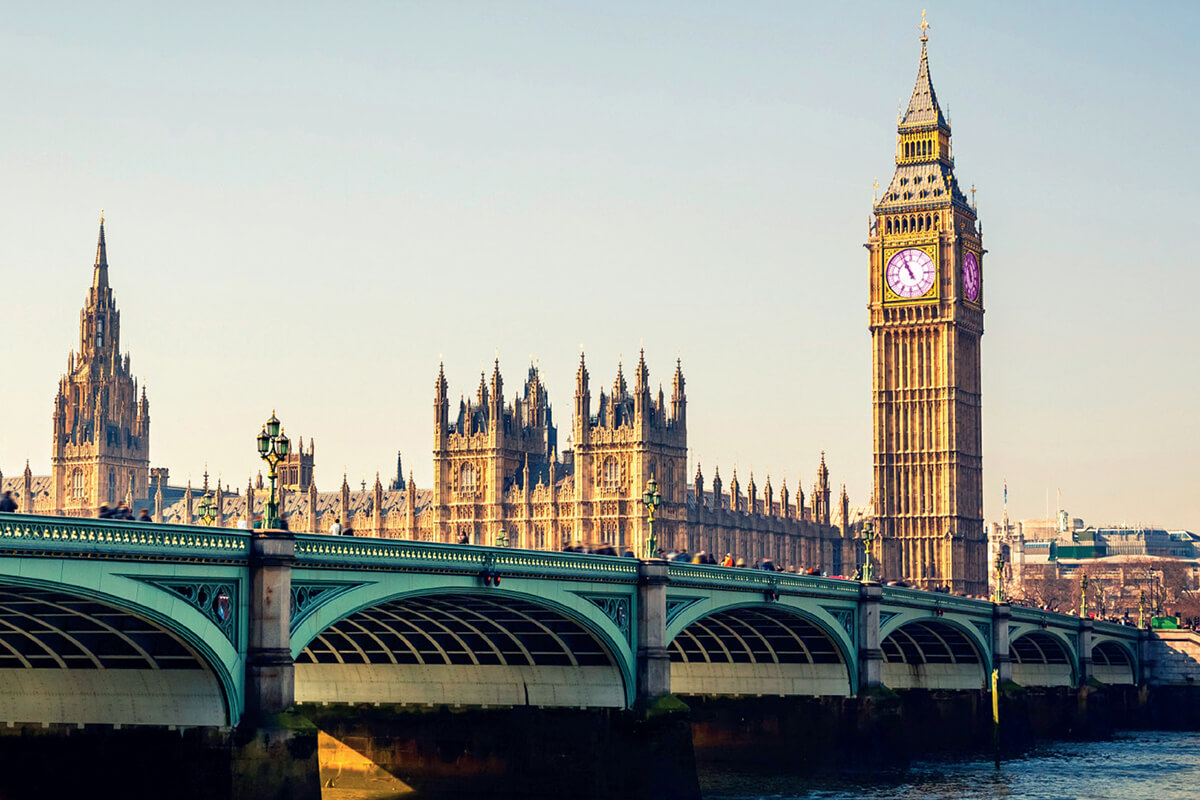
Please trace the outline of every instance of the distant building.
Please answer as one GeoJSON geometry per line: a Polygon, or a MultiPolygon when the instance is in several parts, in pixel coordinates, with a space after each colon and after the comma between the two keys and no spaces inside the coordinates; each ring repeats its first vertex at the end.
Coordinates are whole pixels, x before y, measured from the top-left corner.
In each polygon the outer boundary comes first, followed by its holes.
{"type": "Polygon", "coordinates": [[[1188,586],[1195,587],[1200,573],[1200,535],[1184,530],[1173,531],[1152,526],[1089,526],[1061,511],[1054,518],[992,523],[989,532],[989,557],[991,585],[994,592],[996,577],[994,569],[996,552],[1003,553],[1002,579],[1008,596],[1026,599],[1040,594],[1032,582],[1060,580],[1077,581],[1085,572],[1090,580],[1105,583],[1114,607],[1126,613],[1136,610],[1141,594],[1151,597],[1164,590],[1163,580],[1165,572],[1172,572],[1188,586]]]}

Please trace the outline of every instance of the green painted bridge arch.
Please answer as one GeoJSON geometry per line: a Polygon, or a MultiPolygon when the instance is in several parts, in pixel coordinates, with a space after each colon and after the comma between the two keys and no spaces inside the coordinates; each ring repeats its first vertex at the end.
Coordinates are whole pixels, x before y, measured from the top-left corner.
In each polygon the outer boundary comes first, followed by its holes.
{"type": "Polygon", "coordinates": [[[731,570],[673,563],[667,571],[670,579],[665,602],[665,639],[669,649],[671,690],[682,695],[734,696],[743,695],[854,695],[858,692],[857,648],[858,583],[848,581],[747,570],[731,570]]]}
{"type": "Polygon", "coordinates": [[[0,722],[41,722],[229,726],[300,703],[323,702],[625,707],[672,692],[687,695],[851,695],[875,688],[980,689],[991,671],[1027,686],[1144,682],[1141,655],[1148,633],[1119,625],[960,597],[844,580],[651,560],[416,542],[0,514],[0,722]]]}
{"type": "Polygon", "coordinates": [[[244,542],[176,526],[156,526],[155,531],[131,531],[113,523],[22,517],[0,521],[0,687],[0,721],[11,722],[135,725],[228,726],[238,723],[243,704],[245,641],[239,620],[249,615],[242,555],[244,542]],[[224,563],[202,562],[204,553],[219,552],[224,563]]]}
{"type": "Polygon", "coordinates": [[[292,656],[296,662],[296,702],[371,702],[433,705],[447,703],[482,706],[550,705],[578,707],[628,707],[635,698],[634,621],[635,587],[598,581],[550,582],[529,576],[505,575],[498,586],[476,574],[429,571],[383,572],[340,570],[334,582],[325,569],[298,569],[293,572],[293,605],[292,656]]]}

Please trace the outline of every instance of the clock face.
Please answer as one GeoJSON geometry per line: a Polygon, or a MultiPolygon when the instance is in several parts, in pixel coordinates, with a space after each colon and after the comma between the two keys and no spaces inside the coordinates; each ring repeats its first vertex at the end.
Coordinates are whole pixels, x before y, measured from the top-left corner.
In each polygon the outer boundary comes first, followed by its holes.
{"type": "Polygon", "coordinates": [[[978,301],[980,285],[979,267],[976,257],[973,253],[968,251],[964,256],[962,268],[962,280],[964,293],[967,299],[974,302],[978,301]]]}
{"type": "Polygon", "coordinates": [[[936,274],[936,269],[933,261],[927,253],[920,249],[910,248],[898,252],[889,259],[885,272],[887,284],[896,295],[903,298],[916,298],[925,295],[933,286],[936,274]]]}

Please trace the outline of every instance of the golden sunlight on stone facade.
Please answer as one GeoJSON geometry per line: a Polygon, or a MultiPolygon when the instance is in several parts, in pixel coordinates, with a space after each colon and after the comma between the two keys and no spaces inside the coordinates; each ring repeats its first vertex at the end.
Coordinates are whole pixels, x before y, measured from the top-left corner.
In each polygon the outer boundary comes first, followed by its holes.
{"type": "Polygon", "coordinates": [[[109,282],[103,217],[100,224],[92,284],[81,313],[78,351],[71,352],[54,401],[51,476],[32,477],[27,466],[23,482],[6,482],[4,489],[13,490],[22,511],[73,516],[92,516],[101,504],[132,503],[147,496],[149,476],[149,405],[144,388],[140,391],[130,369],[130,355],[120,353],[120,317],[109,282]]]}
{"type": "MultiPolygon", "coordinates": [[[[808,504],[799,485],[794,500],[784,484],[776,493],[768,477],[760,489],[752,477],[743,488],[735,472],[727,489],[717,471],[708,490],[698,464],[692,483],[687,480],[686,396],[682,365],[677,362],[669,402],[661,390],[651,394],[649,371],[642,357],[636,367],[632,391],[619,367],[610,392],[601,390],[593,408],[587,368],[582,359],[577,374],[572,445],[559,452],[551,404],[538,369],[530,367],[520,392],[506,401],[500,365],[482,377],[472,399],[461,399],[453,419],[449,412],[449,384],[441,368],[434,384],[434,487],[418,490],[411,475],[385,489],[378,475],[372,488],[352,492],[345,476],[338,492],[318,492],[314,481],[303,491],[280,490],[280,506],[293,531],[327,533],[335,522],[361,536],[544,549],[611,546],[641,554],[647,532],[646,510],[640,498],[650,476],[658,481],[663,500],[655,519],[655,531],[660,549],[735,555],[750,563],[768,557],[783,567],[819,567],[833,574],[853,574],[857,568],[855,537],[864,508],[851,508],[844,486],[836,503],[831,496],[829,472],[822,454],[808,504]]],[[[218,526],[245,524],[264,511],[267,493],[260,478],[236,494],[219,484],[214,495],[218,526]]],[[[167,522],[194,522],[198,494],[187,488],[182,499],[164,510],[167,522]]]]}
{"type": "Polygon", "coordinates": [[[982,235],[973,204],[961,192],[954,171],[949,122],[940,109],[932,86],[923,34],[918,74],[911,100],[898,125],[895,173],[883,197],[876,202],[869,236],[870,316],[873,355],[874,507],[883,577],[911,579],[924,588],[945,585],[958,592],[981,596],[987,592],[986,540],[982,516],[982,453],[980,371],[980,339],[983,332],[982,235]]]}

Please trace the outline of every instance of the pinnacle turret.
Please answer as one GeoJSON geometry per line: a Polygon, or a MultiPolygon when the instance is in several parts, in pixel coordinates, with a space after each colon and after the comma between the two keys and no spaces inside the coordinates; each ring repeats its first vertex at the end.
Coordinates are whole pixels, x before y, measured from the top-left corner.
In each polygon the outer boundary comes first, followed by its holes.
{"type": "Polygon", "coordinates": [[[100,290],[108,288],[108,267],[106,253],[106,248],[104,226],[104,216],[101,212],[96,256],[94,266],[93,289],[100,290]]]}

